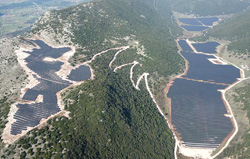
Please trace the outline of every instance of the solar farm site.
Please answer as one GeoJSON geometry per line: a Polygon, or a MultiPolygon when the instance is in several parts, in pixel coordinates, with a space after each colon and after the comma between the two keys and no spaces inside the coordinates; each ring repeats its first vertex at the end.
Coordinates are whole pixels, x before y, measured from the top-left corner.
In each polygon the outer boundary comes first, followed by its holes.
{"type": "Polygon", "coordinates": [[[81,66],[71,71],[70,75],[68,76],[68,80],[63,79],[56,74],[61,68],[64,63],[59,61],[46,61],[45,58],[51,58],[56,59],[60,57],[65,53],[72,49],[68,47],[60,48],[53,48],[40,40],[31,40],[37,46],[39,46],[31,51],[25,51],[29,56],[25,58],[26,66],[32,71],[33,77],[39,82],[34,87],[26,90],[24,95],[19,103],[16,105],[18,109],[14,116],[15,122],[11,126],[11,134],[14,135],[21,134],[22,130],[27,130],[28,127],[33,127],[39,124],[42,119],[46,119],[50,116],[55,114],[60,111],[58,104],[57,93],[73,84],[73,81],[80,81],[84,80],[89,79],[91,74],[89,66],[81,66]]]}
{"type": "Polygon", "coordinates": [[[207,17],[205,18],[178,18],[178,20],[181,24],[180,27],[181,27],[188,31],[203,31],[207,29],[208,29],[213,26],[215,22],[219,21],[219,18],[217,17],[207,17]]]}
{"type": "Polygon", "coordinates": [[[196,148],[216,148],[233,132],[234,128],[227,106],[223,100],[220,90],[224,90],[230,85],[236,82],[241,77],[240,70],[233,66],[228,64],[218,62],[217,64],[208,59],[218,60],[214,55],[214,51],[217,46],[217,43],[207,43],[189,44],[184,40],[179,40],[178,43],[182,49],[181,54],[188,62],[187,72],[174,80],[168,91],[167,97],[171,99],[171,123],[174,129],[175,134],[184,146],[196,148]],[[195,53],[191,48],[195,48],[204,53],[195,53]],[[197,47],[204,46],[200,49],[197,47]]]}

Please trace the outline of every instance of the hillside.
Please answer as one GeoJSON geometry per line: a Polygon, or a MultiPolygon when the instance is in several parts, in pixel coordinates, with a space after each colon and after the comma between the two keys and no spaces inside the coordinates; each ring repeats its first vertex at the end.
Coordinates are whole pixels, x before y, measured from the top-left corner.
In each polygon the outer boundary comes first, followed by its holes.
{"type": "Polygon", "coordinates": [[[250,120],[250,109],[249,105],[250,101],[249,95],[250,91],[250,80],[248,79],[242,82],[227,93],[227,97],[229,100],[232,106],[233,111],[236,117],[237,122],[239,127],[239,131],[236,136],[232,142],[222,153],[218,158],[220,159],[229,158],[240,158],[244,159],[250,157],[250,136],[249,132],[250,120]]]}
{"type": "MultiPolygon", "coordinates": [[[[0,49],[1,47],[0,56],[0,87],[0,132],[2,135],[2,131],[7,121],[6,120],[8,112],[9,112],[10,104],[15,102],[19,97],[20,95],[20,91],[27,83],[27,77],[25,71],[20,66],[17,60],[17,55],[16,57],[15,50],[19,47],[18,45],[26,42],[21,39],[17,38],[9,38],[5,37],[0,39],[0,49]]],[[[0,142],[0,150],[3,146],[0,142]]]]}
{"type": "Polygon", "coordinates": [[[125,46],[130,48],[118,54],[114,51],[110,51],[96,58],[91,65],[94,70],[94,80],[88,80],[81,85],[64,93],[63,92],[65,108],[70,111],[70,119],[63,117],[57,117],[51,120],[42,129],[35,129],[16,143],[2,150],[2,158],[12,156],[16,158],[34,157],[39,158],[51,158],[52,154],[56,158],[174,158],[174,140],[171,132],[150,96],[147,84],[149,85],[162,109],[167,113],[163,89],[170,77],[183,71],[184,61],[177,52],[177,48],[172,33],[178,33],[178,29],[174,29],[175,25],[171,21],[171,10],[167,1],[162,0],[155,4],[153,0],[102,0],[82,4],[62,10],[56,10],[45,13],[26,36],[37,35],[47,42],[55,46],[66,45],[74,45],[77,51],[70,62],[74,65],[89,60],[96,54],[105,50],[125,46]],[[139,89],[132,85],[137,82],[140,76],[142,80],[138,84],[139,89]],[[125,65],[115,72],[114,68],[125,65]],[[109,61],[113,61],[112,66],[109,61]],[[150,76],[144,75],[146,72],[150,76]]]}
{"type": "Polygon", "coordinates": [[[250,32],[248,28],[249,28],[250,24],[249,21],[250,9],[248,9],[240,14],[236,14],[230,18],[228,18],[223,21],[212,29],[206,32],[207,33],[203,36],[193,38],[193,40],[203,41],[214,40],[218,41],[222,44],[221,45],[218,49],[219,53],[219,57],[220,56],[229,61],[235,64],[244,70],[245,72],[246,77],[249,77],[250,73],[250,66],[249,59],[250,61],[249,51],[250,49],[249,44],[250,40],[249,36],[250,32]]]}
{"type": "Polygon", "coordinates": [[[232,14],[242,12],[242,10],[246,9],[250,4],[250,1],[248,0],[240,0],[242,1],[236,0],[190,0],[176,0],[172,2],[172,6],[174,9],[174,11],[186,14],[194,14],[200,16],[209,16],[225,14],[232,14]]]}
{"type": "Polygon", "coordinates": [[[24,32],[30,29],[30,28],[35,22],[45,11],[53,9],[57,9],[64,8],[81,3],[82,2],[87,2],[87,0],[62,0],[58,1],[54,0],[13,0],[9,1],[1,1],[0,4],[0,36],[7,35],[16,35],[20,33],[24,32]]]}
{"type": "Polygon", "coordinates": [[[227,40],[231,42],[228,47],[229,52],[230,51],[234,51],[236,53],[245,54],[249,55],[250,53],[250,46],[248,45],[250,41],[250,32],[249,28],[250,24],[250,17],[249,19],[250,13],[250,9],[249,9],[244,12],[240,14],[228,19],[224,22],[219,25],[215,27],[210,31],[208,32],[207,36],[210,36],[218,38],[227,40]]]}
{"type": "MultiPolygon", "coordinates": [[[[152,89],[159,90],[162,85],[167,83],[169,76],[181,71],[184,67],[184,61],[177,53],[176,55],[177,49],[175,39],[172,35],[179,31],[171,21],[171,11],[166,1],[159,1],[156,7],[152,1],[140,1],[140,0],[131,2],[129,1],[105,1],[89,3],[75,7],[58,11],[51,12],[45,15],[39,20],[37,25],[33,28],[32,33],[37,34],[45,39],[49,38],[52,43],[57,43],[74,44],[76,47],[76,55],[71,59],[71,63],[74,64],[85,61],[91,58],[93,54],[99,52],[108,48],[131,44],[132,41],[138,41],[139,43],[135,50],[132,51],[126,50],[130,53],[121,54],[119,60],[115,61],[115,65],[117,66],[135,61],[135,60],[142,64],[143,67],[137,67],[134,72],[134,77],[138,78],[144,71],[154,75],[150,76],[150,82],[152,82],[152,89]]],[[[157,94],[156,98],[161,95],[157,94]]]]}

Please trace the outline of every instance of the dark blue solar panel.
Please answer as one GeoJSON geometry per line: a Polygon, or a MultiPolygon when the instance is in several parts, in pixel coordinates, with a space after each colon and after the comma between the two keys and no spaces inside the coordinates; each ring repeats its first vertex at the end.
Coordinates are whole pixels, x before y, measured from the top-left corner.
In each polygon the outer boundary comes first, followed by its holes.
{"type": "Polygon", "coordinates": [[[207,18],[197,18],[198,21],[205,25],[212,26],[214,22],[218,21],[220,19],[217,17],[209,17],[207,18]]]}
{"type": "Polygon", "coordinates": [[[230,119],[224,116],[227,112],[224,104],[221,97],[221,93],[217,89],[225,89],[227,86],[211,84],[207,83],[192,81],[184,79],[176,79],[173,84],[170,88],[168,95],[169,98],[171,98],[171,114],[172,124],[175,125],[177,132],[181,134],[182,140],[183,142],[197,143],[220,144],[224,139],[233,129],[230,119]]]}
{"type": "MultiPolygon", "coordinates": [[[[221,92],[218,91],[226,88],[230,84],[234,83],[240,76],[240,70],[231,65],[217,65],[210,62],[208,58],[214,59],[217,58],[213,55],[196,54],[190,51],[186,51],[190,49],[184,41],[180,42],[184,51],[180,53],[185,57],[188,62],[189,67],[188,70],[187,75],[184,75],[180,78],[175,79],[173,85],[171,86],[167,95],[171,100],[171,122],[174,126],[180,135],[180,139],[185,142],[182,144],[189,147],[208,148],[217,148],[225,138],[232,132],[233,128],[230,118],[226,117],[227,111],[223,101],[221,92]]],[[[198,51],[205,50],[204,52],[213,52],[218,43],[211,43],[198,46],[198,51]]]]}
{"type": "Polygon", "coordinates": [[[198,54],[187,52],[182,51],[181,53],[189,62],[189,69],[187,75],[183,76],[188,78],[207,81],[212,81],[218,83],[233,84],[238,78],[242,77],[240,75],[240,70],[231,65],[216,65],[212,63],[207,59],[210,58],[216,58],[212,55],[208,55],[198,54]]]}
{"type": "Polygon", "coordinates": [[[207,42],[205,43],[194,43],[192,44],[198,52],[209,53],[214,54],[218,53],[216,51],[217,46],[218,46],[221,44],[217,42],[207,42]]]}
{"type": "Polygon", "coordinates": [[[189,25],[181,25],[181,28],[182,26],[185,30],[190,31],[203,31],[209,28],[210,27],[205,26],[201,26],[189,25]]]}
{"type": "Polygon", "coordinates": [[[195,18],[178,18],[179,21],[185,24],[192,25],[203,25],[195,18]]]}
{"type": "Polygon", "coordinates": [[[87,66],[82,65],[81,67],[80,65],[80,67],[73,70],[71,72],[68,78],[69,79],[75,81],[81,81],[86,80],[90,78],[91,74],[90,68],[87,66]]]}
{"type": "Polygon", "coordinates": [[[193,52],[193,51],[189,45],[187,44],[186,40],[179,40],[178,42],[184,52],[185,51],[193,52]]]}
{"type": "MultiPolygon", "coordinates": [[[[56,73],[60,69],[63,64],[62,62],[50,62],[42,60],[47,57],[56,58],[61,56],[68,51],[70,51],[70,48],[53,48],[49,46],[42,41],[38,40],[33,40],[33,42],[37,44],[40,48],[38,49],[34,49],[30,52],[25,52],[31,55],[25,59],[29,68],[40,76],[33,75],[40,83],[34,87],[28,90],[23,97],[23,100],[35,101],[39,94],[43,96],[43,102],[31,104],[18,104],[17,107],[19,108],[13,118],[17,121],[13,123],[11,127],[11,134],[15,135],[20,134],[22,130],[26,130],[28,126],[29,127],[33,127],[40,123],[41,118],[47,118],[52,115],[60,111],[57,102],[57,98],[56,93],[73,84],[69,82],[60,78],[56,73]]],[[[79,67],[81,68],[74,73],[77,78],[86,79],[87,77],[83,75],[82,77],[80,73],[78,78],[78,73],[88,72],[87,68],[79,67]]]]}

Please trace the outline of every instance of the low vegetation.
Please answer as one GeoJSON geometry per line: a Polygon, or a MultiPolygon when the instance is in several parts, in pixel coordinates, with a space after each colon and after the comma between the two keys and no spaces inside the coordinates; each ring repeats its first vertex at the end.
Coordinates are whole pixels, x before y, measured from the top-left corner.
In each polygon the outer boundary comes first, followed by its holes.
{"type": "Polygon", "coordinates": [[[194,14],[200,16],[210,16],[226,14],[232,14],[242,12],[242,10],[246,9],[250,4],[250,1],[248,0],[241,0],[243,1],[235,0],[208,0],[210,1],[204,0],[176,0],[172,2],[172,5],[175,11],[186,14],[194,14]]]}
{"type": "Polygon", "coordinates": [[[210,31],[208,32],[207,36],[211,36],[217,38],[227,40],[231,42],[228,47],[228,50],[231,51],[235,52],[235,54],[247,54],[249,57],[250,51],[249,52],[250,48],[249,44],[250,40],[249,36],[250,34],[249,28],[250,24],[249,19],[250,12],[250,9],[247,9],[246,11],[231,18],[224,20],[226,21],[220,24],[210,31]]]}
{"type": "Polygon", "coordinates": [[[183,71],[184,67],[184,60],[177,53],[175,38],[170,34],[179,33],[179,30],[171,20],[171,10],[168,6],[167,2],[163,1],[159,1],[155,7],[153,1],[143,1],[139,0],[130,2],[131,1],[122,1],[105,0],[103,1],[96,1],[61,10],[51,12],[43,16],[38,22],[31,32],[43,36],[59,39],[58,43],[62,43],[73,44],[77,47],[75,56],[70,60],[73,65],[80,62],[83,62],[90,59],[94,54],[110,48],[127,45],[131,45],[135,41],[139,42],[139,46],[136,48],[145,48],[144,53],[148,57],[138,55],[137,50],[130,51],[130,53],[122,53],[117,60],[120,66],[123,61],[131,63],[136,60],[140,63],[142,67],[136,67],[134,77],[136,78],[144,72],[147,72],[153,75],[150,80],[154,90],[154,92],[160,92],[159,89],[162,84],[166,84],[170,76],[183,71]]]}
{"type": "Polygon", "coordinates": [[[239,126],[239,131],[236,137],[229,146],[223,152],[218,158],[225,158],[227,157],[241,159],[249,158],[250,156],[250,135],[249,131],[250,117],[250,96],[249,98],[250,90],[250,83],[248,79],[247,81],[245,81],[239,86],[232,90],[230,94],[231,100],[234,108],[234,113],[236,117],[237,122],[239,126]]]}
{"type": "MultiPolygon", "coordinates": [[[[25,81],[27,77],[24,70],[21,68],[17,60],[17,57],[15,53],[15,49],[18,49],[18,44],[23,43],[24,41],[17,38],[9,38],[5,37],[0,39],[0,49],[1,47],[0,54],[0,134],[2,134],[4,128],[7,121],[6,119],[10,109],[10,105],[16,101],[20,95],[21,88],[22,88],[26,85],[27,81],[25,81]]],[[[2,142],[0,142],[0,155],[1,153],[2,147],[4,146],[2,142]]]]}

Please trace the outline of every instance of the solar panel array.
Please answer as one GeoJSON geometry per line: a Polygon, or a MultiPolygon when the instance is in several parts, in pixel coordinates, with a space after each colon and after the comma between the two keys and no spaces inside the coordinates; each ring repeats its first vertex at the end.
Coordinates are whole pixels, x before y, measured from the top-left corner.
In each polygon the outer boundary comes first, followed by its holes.
{"type": "Polygon", "coordinates": [[[169,98],[171,98],[171,121],[180,135],[182,141],[188,146],[195,145],[199,145],[199,147],[217,147],[224,139],[233,129],[232,123],[229,118],[228,118],[223,115],[228,113],[223,102],[221,98],[221,93],[216,90],[221,89],[225,89],[227,86],[194,81],[190,80],[182,79],[176,79],[173,84],[170,88],[168,95],[169,98]]]}
{"type": "Polygon", "coordinates": [[[182,49],[183,50],[191,52],[193,52],[192,48],[190,47],[186,41],[187,40],[179,40],[178,43],[182,49]]]}
{"type": "Polygon", "coordinates": [[[201,26],[193,25],[195,26],[191,25],[181,25],[181,27],[188,31],[203,31],[207,29],[209,29],[209,27],[205,26],[201,26]]]}
{"type": "Polygon", "coordinates": [[[216,54],[217,53],[216,50],[217,46],[218,46],[221,44],[217,42],[206,42],[204,43],[192,43],[193,47],[199,52],[203,52],[212,54],[216,54]]]}
{"type": "Polygon", "coordinates": [[[91,76],[91,72],[89,67],[87,66],[82,65],[77,68],[72,70],[69,76],[68,75],[68,79],[75,81],[82,81],[90,78],[91,76]]]}
{"type": "Polygon", "coordinates": [[[207,58],[216,58],[213,54],[209,55],[193,53],[183,40],[180,40],[179,43],[183,50],[181,53],[189,63],[187,75],[183,75],[182,77],[175,79],[167,94],[168,98],[171,98],[171,122],[184,145],[189,147],[212,148],[218,147],[225,138],[232,132],[233,128],[230,118],[229,118],[224,115],[228,113],[222,99],[222,94],[217,90],[225,89],[230,84],[234,83],[240,76],[240,70],[230,65],[216,65],[210,62],[207,58]]]}
{"type": "Polygon", "coordinates": [[[40,40],[33,40],[31,41],[36,44],[41,48],[35,48],[30,52],[26,51],[29,55],[25,60],[29,68],[40,76],[39,79],[36,75],[32,75],[40,82],[36,86],[32,88],[27,90],[22,99],[22,100],[31,102],[34,104],[17,104],[18,109],[14,116],[15,121],[11,127],[11,134],[14,135],[20,134],[23,130],[27,130],[27,127],[33,127],[39,124],[40,120],[44,118],[45,119],[54,114],[60,111],[58,104],[56,93],[73,84],[69,82],[60,78],[56,73],[60,69],[63,64],[62,62],[56,62],[58,61],[52,62],[42,60],[47,57],[56,58],[60,57],[65,53],[71,50],[69,47],[59,48],[53,48],[49,46],[40,40]],[[39,94],[43,96],[43,101],[38,103],[34,103],[37,98],[39,94]]]}
{"type": "Polygon", "coordinates": [[[206,17],[204,18],[178,18],[179,22],[183,23],[185,25],[181,25],[181,27],[188,31],[203,31],[207,29],[209,29],[209,27],[213,26],[214,22],[216,22],[220,19],[217,17],[206,17]]]}
{"type": "Polygon", "coordinates": [[[238,80],[236,79],[240,77],[240,70],[235,67],[231,65],[216,65],[212,63],[207,58],[211,58],[215,59],[215,56],[211,55],[197,54],[189,52],[182,51],[181,54],[185,57],[188,62],[189,60],[189,69],[187,75],[182,76],[185,77],[198,80],[200,80],[209,81],[217,83],[231,84],[238,80]]]}

